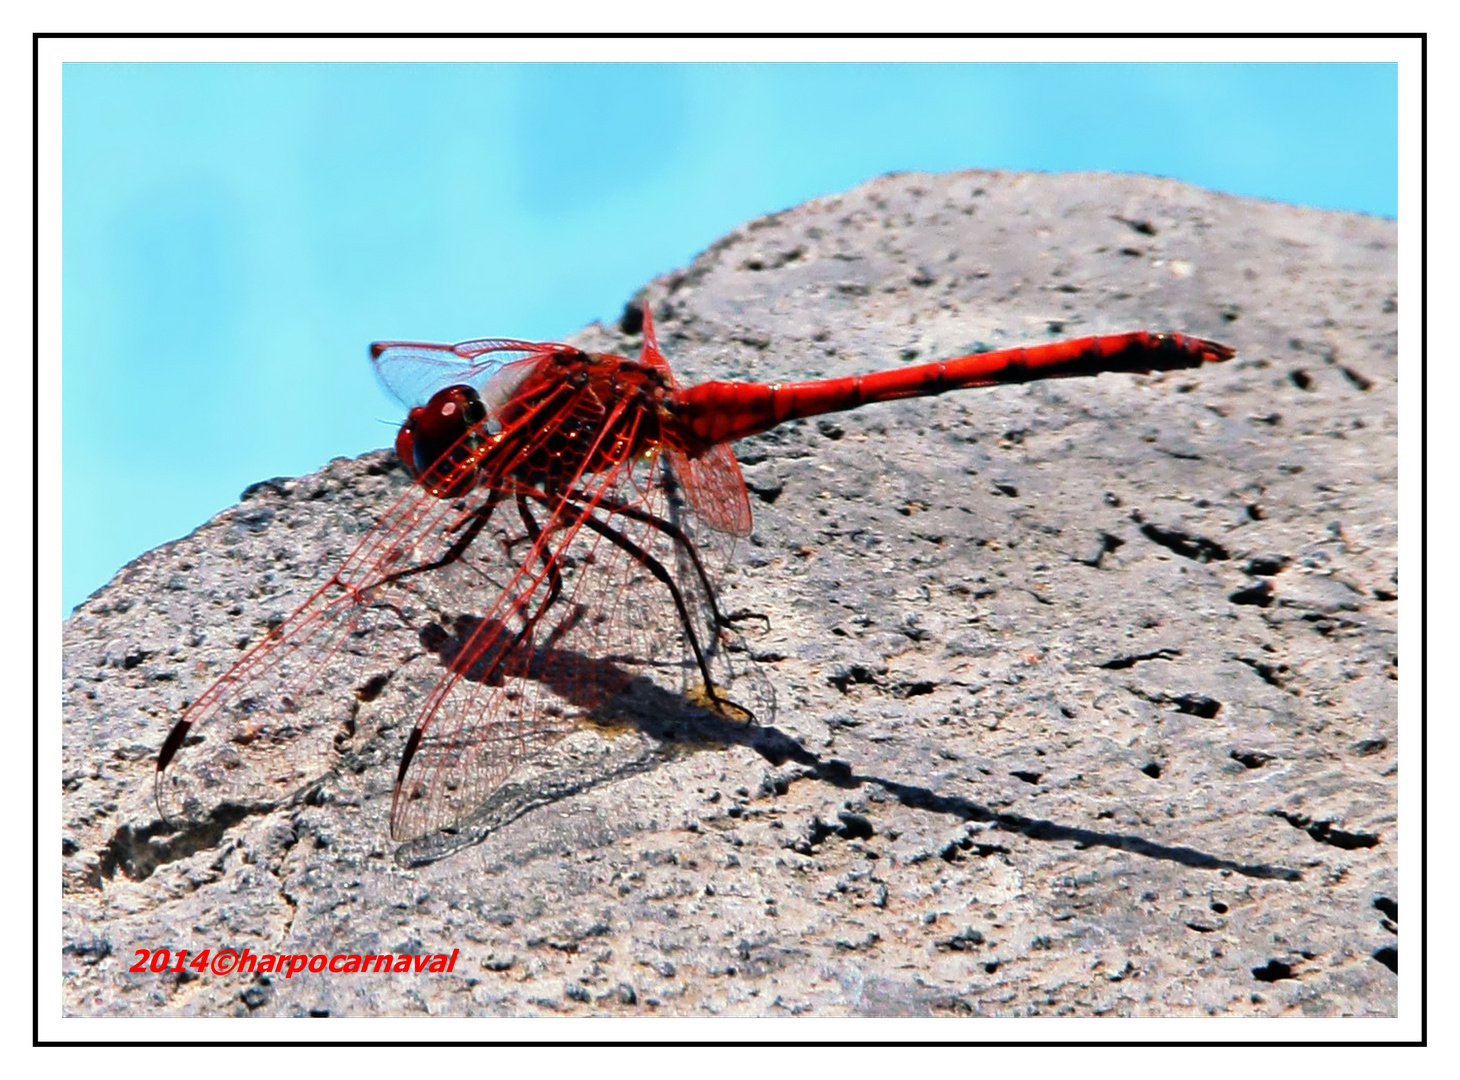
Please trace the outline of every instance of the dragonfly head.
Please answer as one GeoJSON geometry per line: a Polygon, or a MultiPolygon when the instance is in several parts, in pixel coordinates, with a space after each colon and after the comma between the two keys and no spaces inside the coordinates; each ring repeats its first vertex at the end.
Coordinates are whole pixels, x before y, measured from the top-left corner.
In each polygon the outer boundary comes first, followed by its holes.
{"type": "Polygon", "coordinates": [[[468,385],[454,385],[437,392],[426,405],[411,409],[397,436],[395,447],[397,455],[415,480],[438,498],[455,498],[468,492],[475,481],[475,464],[482,423],[487,417],[487,410],[477,392],[468,385]]]}

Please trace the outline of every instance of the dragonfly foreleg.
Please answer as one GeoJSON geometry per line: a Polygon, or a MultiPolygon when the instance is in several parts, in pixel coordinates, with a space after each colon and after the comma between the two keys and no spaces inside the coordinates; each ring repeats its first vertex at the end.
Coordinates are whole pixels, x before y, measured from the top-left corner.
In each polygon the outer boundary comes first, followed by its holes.
{"type": "Polygon", "coordinates": [[[441,556],[432,561],[392,572],[382,578],[371,588],[376,588],[408,577],[435,570],[456,562],[462,557],[484,528],[505,494],[501,489],[493,488],[485,502],[479,507],[467,513],[452,526],[452,530],[459,528],[463,522],[467,523],[461,534],[441,556]]]}

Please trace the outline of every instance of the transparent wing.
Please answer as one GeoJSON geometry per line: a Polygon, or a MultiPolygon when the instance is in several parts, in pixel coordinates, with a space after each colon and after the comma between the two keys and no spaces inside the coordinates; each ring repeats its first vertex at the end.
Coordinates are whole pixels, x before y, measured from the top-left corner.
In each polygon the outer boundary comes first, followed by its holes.
{"type": "Polygon", "coordinates": [[[411,585],[415,575],[396,576],[402,571],[443,559],[475,519],[466,500],[441,501],[412,486],[391,505],[338,569],[299,608],[246,653],[191,704],[169,734],[159,757],[156,794],[164,816],[175,821],[216,819],[232,808],[268,806],[298,795],[337,767],[352,748],[354,696],[325,678],[348,655],[378,669],[395,650],[387,642],[409,640],[411,620],[418,618],[411,585]]]}
{"type": "Polygon", "coordinates": [[[448,386],[460,384],[472,386],[480,392],[487,384],[504,377],[515,384],[544,357],[571,351],[571,347],[554,343],[537,343],[511,339],[481,339],[450,345],[410,342],[375,342],[370,348],[373,368],[379,382],[395,399],[408,407],[423,405],[438,391],[448,386]],[[520,372],[516,379],[511,378],[513,369],[520,372]]]}
{"type": "Polygon", "coordinates": [[[735,537],[748,536],[752,529],[753,517],[743,476],[737,460],[728,444],[717,444],[698,457],[692,459],[676,447],[669,447],[668,451],[672,465],[682,482],[689,500],[699,517],[711,528],[735,537]]]}

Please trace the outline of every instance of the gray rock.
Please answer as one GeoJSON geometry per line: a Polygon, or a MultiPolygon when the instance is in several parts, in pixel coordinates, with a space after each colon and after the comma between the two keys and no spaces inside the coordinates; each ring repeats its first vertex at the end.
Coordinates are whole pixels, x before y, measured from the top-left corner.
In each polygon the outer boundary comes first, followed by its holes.
{"type": "MultiPolygon", "coordinates": [[[[407,481],[385,451],[251,488],[240,506],[133,562],[75,611],[64,627],[63,1010],[69,1015],[1395,1015],[1397,1008],[1397,391],[1395,222],[1232,197],[1148,177],[973,173],[893,176],[751,222],[646,290],[680,381],[841,375],[1006,345],[1133,328],[1176,329],[1232,343],[1239,358],[1201,371],[1039,383],[878,405],[744,440],[757,523],[726,581],[726,606],[767,615],[745,638],[779,704],[758,726],[700,720],[585,725],[514,780],[499,826],[478,842],[427,865],[402,866],[385,826],[397,759],[431,660],[393,647],[346,649],[318,690],[376,733],[369,757],[308,801],[176,831],[151,800],[155,752],[182,707],[324,579],[407,481]],[[281,954],[458,955],[450,973],[224,975],[172,967],[206,948],[281,954]],[[140,949],[169,948],[168,972],[132,971],[140,949]]],[[[577,345],[633,353],[637,341],[595,324],[577,345]]]]}

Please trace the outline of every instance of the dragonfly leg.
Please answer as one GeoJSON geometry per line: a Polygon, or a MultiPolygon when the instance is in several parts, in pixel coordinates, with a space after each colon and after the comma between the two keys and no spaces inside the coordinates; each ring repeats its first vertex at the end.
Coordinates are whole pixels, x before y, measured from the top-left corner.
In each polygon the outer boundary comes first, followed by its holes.
{"type": "Polygon", "coordinates": [[[433,561],[390,573],[371,586],[372,590],[389,583],[446,566],[459,560],[480,533],[506,494],[501,490],[493,487],[486,502],[468,515],[469,524],[463,532],[441,556],[433,561]]]}
{"type": "MultiPolygon", "coordinates": [[[[653,556],[621,531],[597,518],[585,509],[581,519],[583,524],[626,552],[643,566],[669,590],[704,681],[707,696],[717,704],[728,706],[732,704],[719,694],[683,595],[672,574],[653,556]]],[[[635,510],[625,515],[650,524],[659,523],[658,519],[629,507],[617,508],[603,499],[596,504],[614,513],[635,510]]],[[[713,593],[696,558],[696,562],[718,622],[719,612],[714,608],[713,593]]],[[[672,536],[678,532],[678,538],[692,550],[693,546],[686,537],[671,525],[663,523],[672,536]]]]}
{"type": "Polygon", "coordinates": [[[562,578],[557,554],[548,550],[542,542],[544,530],[533,516],[526,497],[519,492],[515,498],[518,511],[527,533],[527,539],[538,555],[549,583],[547,594],[533,610],[529,599],[536,590],[535,584],[526,596],[512,597],[505,617],[484,620],[473,629],[458,649],[462,655],[481,656],[489,652],[493,658],[489,666],[471,676],[474,680],[493,685],[507,676],[509,665],[522,659],[524,672],[529,667],[524,652],[543,616],[562,596],[562,578]],[[511,629],[514,618],[520,623],[517,629],[511,629]],[[503,641],[510,633],[510,640],[503,641]]]}
{"type": "Polygon", "coordinates": [[[562,594],[562,579],[558,553],[549,551],[548,546],[542,543],[543,530],[532,514],[526,493],[518,492],[515,498],[519,516],[523,523],[533,548],[537,550],[549,582],[548,594],[531,614],[522,615],[523,624],[507,653],[513,653],[528,639],[545,613],[555,604],[562,594]]]}
{"type": "MultiPolygon", "coordinates": [[[[630,519],[652,526],[671,538],[691,560],[710,610],[713,621],[718,628],[731,628],[737,620],[748,617],[763,617],[752,613],[738,612],[727,617],[719,609],[714,587],[702,562],[693,541],[675,524],[631,505],[605,498],[598,500],[597,505],[612,514],[619,514],[630,519]]],[[[578,492],[574,498],[581,498],[578,492]]]]}

